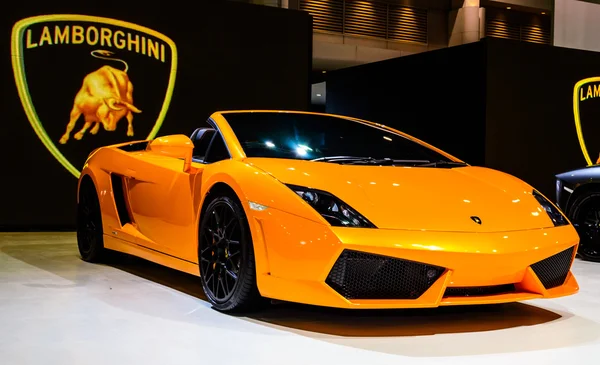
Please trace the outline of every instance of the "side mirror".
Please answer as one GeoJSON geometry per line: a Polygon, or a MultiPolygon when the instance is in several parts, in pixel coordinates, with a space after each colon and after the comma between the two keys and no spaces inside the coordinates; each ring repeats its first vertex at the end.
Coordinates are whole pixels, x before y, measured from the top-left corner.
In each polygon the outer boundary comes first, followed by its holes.
{"type": "Polygon", "coordinates": [[[170,135],[157,138],[150,142],[147,148],[147,151],[161,155],[185,160],[184,161],[184,172],[188,172],[190,170],[194,145],[190,138],[184,135],[170,135]]]}

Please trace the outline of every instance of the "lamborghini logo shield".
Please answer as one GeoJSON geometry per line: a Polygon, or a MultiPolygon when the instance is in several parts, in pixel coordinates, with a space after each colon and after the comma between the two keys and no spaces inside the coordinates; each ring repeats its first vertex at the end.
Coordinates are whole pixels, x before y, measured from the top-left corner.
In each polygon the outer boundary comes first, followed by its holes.
{"type": "Polygon", "coordinates": [[[591,156],[597,156],[600,151],[600,145],[594,145],[594,141],[587,141],[591,144],[587,145],[584,136],[583,131],[585,128],[585,123],[592,123],[596,122],[597,115],[600,115],[600,77],[590,77],[582,80],[576,83],[573,93],[573,108],[576,131],[581,149],[588,166],[597,163],[600,159],[596,158],[593,160],[591,156]],[[595,154],[590,156],[590,147],[595,154]]]}
{"type": "Polygon", "coordinates": [[[17,88],[26,115],[35,132],[50,153],[75,177],[80,177],[79,168],[93,150],[99,147],[128,141],[154,138],[160,129],[169,107],[174,88],[177,66],[177,50],[173,41],[161,33],[139,25],[113,19],[82,15],[44,15],[24,19],[14,24],[11,41],[12,63],[17,88]]]}

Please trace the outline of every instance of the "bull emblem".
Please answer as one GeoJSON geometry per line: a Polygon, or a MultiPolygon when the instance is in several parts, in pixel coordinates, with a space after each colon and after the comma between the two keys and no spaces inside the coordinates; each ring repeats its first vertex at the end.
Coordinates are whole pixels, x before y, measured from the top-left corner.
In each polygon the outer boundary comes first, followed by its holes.
{"type": "Polygon", "coordinates": [[[86,132],[92,127],[89,133],[95,135],[99,130],[101,123],[105,131],[115,131],[119,121],[124,117],[128,120],[127,136],[133,136],[133,113],[141,113],[141,111],[133,105],[133,86],[127,74],[128,64],[123,60],[110,57],[115,53],[105,50],[96,50],[91,52],[92,56],[100,59],[124,63],[124,70],[120,70],[110,66],[106,65],[88,74],[84,79],[81,87],[75,98],[66,130],[59,142],[64,145],[69,140],[70,135],[81,115],[83,115],[85,124],[73,137],[77,140],[81,140],[86,132]]]}

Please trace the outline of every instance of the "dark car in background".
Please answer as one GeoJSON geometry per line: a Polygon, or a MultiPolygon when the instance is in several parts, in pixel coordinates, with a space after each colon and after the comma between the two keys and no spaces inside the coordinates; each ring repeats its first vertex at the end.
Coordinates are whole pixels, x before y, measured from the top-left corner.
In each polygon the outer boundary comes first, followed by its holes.
{"type": "Polygon", "coordinates": [[[556,200],[557,204],[569,218],[576,229],[580,237],[580,242],[578,253],[580,258],[591,261],[600,262],[600,165],[594,165],[566,172],[556,175],[556,200]]]}

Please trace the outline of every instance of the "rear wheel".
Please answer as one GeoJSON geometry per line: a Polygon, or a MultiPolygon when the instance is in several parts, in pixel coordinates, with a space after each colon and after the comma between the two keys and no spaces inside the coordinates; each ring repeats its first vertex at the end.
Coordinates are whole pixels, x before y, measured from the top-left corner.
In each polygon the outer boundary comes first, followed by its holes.
{"type": "Polygon", "coordinates": [[[239,311],[253,309],[262,301],[256,285],[256,275],[253,245],[246,216],[243,209],[237,201],[227,196],[220,196],[215,198],[210,202],[201,219],[198,250],[200,273],[202,283],[205,294],[215,309],[222,311],[239,311]]]}
{"type": "Polygon", "coordinates": [[[80,254],[83,260],[89,262],[98,262],[103,258],[105,251],[103,241],[102,220],[100,206],[98,196],[93,182],[88,178],[82,181],[79,191],[79,200],[77,206],[77,241],[80,254]]]}
{"type": "Polygon", "coordinates": [[[571,210],[570,215],[572,222],[578,233],[580,238],[578,253],[581,258],[592,261],[600,262],[600,192],[591,192],[580,196],[576,200],[573,204],[571,210]]]}

